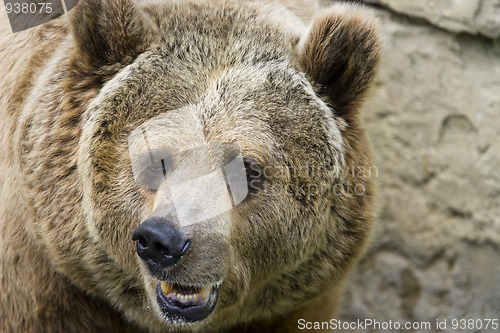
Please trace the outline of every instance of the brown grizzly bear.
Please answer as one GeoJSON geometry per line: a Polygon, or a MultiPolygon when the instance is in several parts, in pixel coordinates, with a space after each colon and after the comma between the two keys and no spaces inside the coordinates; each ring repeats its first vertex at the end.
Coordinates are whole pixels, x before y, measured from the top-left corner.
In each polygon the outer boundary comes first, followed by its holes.
{"type": "Polygon", "coordinates": [[[370,168],[370,156],[359,116],[359,109],[379,63],[379,47],[373,17],[358,5],[337,4],[318,13],[309,26],[294,12],[294,5],[283,1],[203,0],[81,0],[70,13],[38,27],[13,34],[3,10],[0,34],[0,332],[294,332],[299,321],[329,320],[333,317],[341,284],[364,248],[372,221],[373,179],[353,171],[370,168]]]}

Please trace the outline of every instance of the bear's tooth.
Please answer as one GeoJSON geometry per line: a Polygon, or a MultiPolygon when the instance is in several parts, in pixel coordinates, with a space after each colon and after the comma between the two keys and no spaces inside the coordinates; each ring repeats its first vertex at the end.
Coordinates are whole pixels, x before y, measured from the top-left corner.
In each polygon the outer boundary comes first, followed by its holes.
{"type": "Polygon", "coordinates": [[[167,295],[171,293],[173,289],[173,285],[172,284],[167,282],[161,281],[161,289],[164,294],[167,295]]]}
{"type": "Polygon", "coordinates": [[[206,287],[202,287],[199,291],[199,294],[203,300],[207,300],[209,298],[211,291],[211,287],[209,286],[204,286],[206,287]]]}

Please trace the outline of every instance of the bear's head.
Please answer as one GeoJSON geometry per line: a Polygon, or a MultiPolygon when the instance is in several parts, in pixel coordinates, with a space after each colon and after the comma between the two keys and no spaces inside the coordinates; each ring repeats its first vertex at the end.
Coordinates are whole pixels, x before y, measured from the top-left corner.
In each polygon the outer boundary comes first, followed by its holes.
{"type": "Polygon", "coordinates": [[[322,12],[308,28],[277,3],[230,1],[149,1],[142,5],[131,0],[81,0],[70,17],[74,46],[71,62],[75,72],[99,82],[98,93],[85,111],[78,160],[87,228],[96,254],[92,260],[97,289],[130,320],[154,330],[180,326],[190,330],[200,330],[284,314],[340,283],[358,256],[367,237],[372,218],[373,180],[359,171],[370,169],[369,152],[357,112],[379,64],[379,49],[372,17],[359,7],[338,5],[322,12]]]}

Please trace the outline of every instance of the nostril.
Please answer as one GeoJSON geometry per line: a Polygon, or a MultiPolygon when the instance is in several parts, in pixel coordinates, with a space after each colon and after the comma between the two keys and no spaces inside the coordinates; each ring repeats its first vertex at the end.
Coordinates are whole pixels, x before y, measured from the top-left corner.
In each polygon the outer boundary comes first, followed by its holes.
{"type": "Polygon", "coordinates": [[[191,240],[188,239],[185,244],[180,254],[180,256],[182,256],[190,249],[191,245],[191,240]]]}
{"type": "Polygon", "coordinates": [[[148,249],[148,243],[146,239],[142,238],[141,238],[137,240],[138,245],[143,249],[145,250],[148,249]]]}

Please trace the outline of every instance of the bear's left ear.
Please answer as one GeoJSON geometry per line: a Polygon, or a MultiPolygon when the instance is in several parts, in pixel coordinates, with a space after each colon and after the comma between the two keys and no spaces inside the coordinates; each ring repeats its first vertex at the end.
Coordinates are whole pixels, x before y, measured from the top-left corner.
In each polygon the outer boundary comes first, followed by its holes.
{"type": "Polygon", "coordinates": [[[106,65],[129,62],[152,43],[151,37],[155,35],[152,22],[132,0],[81,0],[71,12],[70,22],[75,44],[73,59],[78,67],[86,71],[91,71],[106,65]]]}
{"type": "Polygon", "coordinates": [[[360,6],[349,4],[336,4],[315,18],[309,31],[303,38],[299,46],[299,63],[309,80],[319,86],[319,94],[327,97],[335,112],[348,121],[355,117],[366,92],[378,69],[380,54],[380,46],[377,34],[376,20],[369,12],[360,6]]]}

